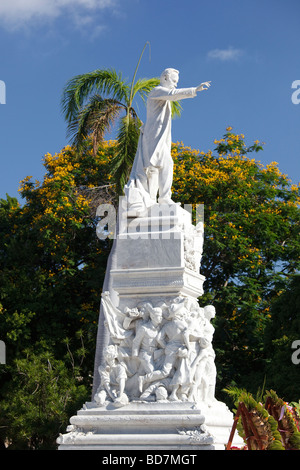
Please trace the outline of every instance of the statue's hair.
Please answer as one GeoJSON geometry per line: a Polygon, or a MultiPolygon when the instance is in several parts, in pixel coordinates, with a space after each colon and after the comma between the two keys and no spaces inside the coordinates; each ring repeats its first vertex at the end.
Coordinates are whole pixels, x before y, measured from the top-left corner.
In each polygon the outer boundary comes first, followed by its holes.
{"type": "Polygon", "coordinates": [[[174,72],[179,73],[179,71],[173,68],[166,68],[162,73],[160,77],[160,81],[162,85],[166,79],[167,81],[169,74],[170,76],[170,73],[174,72]]]}
{"type": "Polygon", "coordinates": [[[117,349],[115,345],[112,344],[105,347],[104,352],[104,356],[118,357],[117,356],[117,349]]]}
{"type": "Polygon", "coordinates": [[[215,316],[215,307],[212,305],[206,305],[204,308],[204,312],[205,316],[210,314],[213,316],[215,316]]]}

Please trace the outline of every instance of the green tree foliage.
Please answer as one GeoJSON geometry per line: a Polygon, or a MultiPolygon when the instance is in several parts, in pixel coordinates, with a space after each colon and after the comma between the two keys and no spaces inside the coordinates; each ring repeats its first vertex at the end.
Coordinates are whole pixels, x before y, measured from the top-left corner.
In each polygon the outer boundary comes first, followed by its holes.
{"type": "MultiPolygon", "coordinates": [[[[100,241],[96,235],[96,208],[100,203],[117,202],[116,183],[110,172],[111,162],[118,152],[118,143],[102,141],[95,155],[93,141],[86,140],[79,154],[74,147],[67,147],[54,156],[46,154],[44,159],[45,175],[42,183],[27,177],[21,182],[20,193],[24,199],[23,205],[8,196],[0,201],[0,337],[7,345],[7,365],[0,365],[0,434],[3,440],[18,448],[53,448],[58,432],[64,432],[69,416],[90,398],[101,290],[111,240],[100,241]]],[[[202,271],[206,278],[204,295],[200,304],[214,303],[217,312],[214,347],[217,355],[218,391],[233,383],[251,390],[259,387],[272,364],[272,339],[293,338],[292,329],[285,328],[284,311],[275,300],[284,302],[284,293],[294,296],[291,283],[299,266],[299,187],[292,184],[274,162],[265,167],[251,156],[261,149],[259,141],[246,148],[243,135],[234,135],[230,127],[222,140],[216,142],[216,155],[193,150],[178,143],[173,145],[174,173],[173,198],[184,204],[205,204],[205,235],[202,271]],[[267,341],[266,331],[276,331],[278,321],[282,328],[267,341]]],[[[275,389],[272,372],[267,378],[267,387],[275,389]]],[[[298,400],[300,396],[291,396],[290,400],[298,400]]]]}
{"type": "MultiPolygon", "coordinates": [[[[93,143],[93,154],[97,154],[98,147],[103,140],[105,134],[118,119],[117,143],[115,155],[110,164],[110,171],[115,179],[117,192],[122,195],[124,186],[127,182],[136,152],[140,130],[141,122],[134,107],[134,101],[138,96],[144,101],[151,90],[161,82],[159,78],[143,79],[136,79],[138,68],[146,47],[149,43],[147,41],[140,56],[131,83],[124,79],[121,74],[112,69],[99,69],[85,74],[77,75],[68,81],[63,91],[62,102],[63,113],[68,124],[68,133],[72,138],[72,144],[77,146],[77,149],[81,149],[87,136],[91,136],[93,143]]],[[[180,115],[181,105],[177,102],[171,102],[173,116],[180,115]]]]}
{"type": "Polygon", "coordinates": [[[298,359],[300,359],[300,353],[296,353],[300,348],[300,318],[299,314],[300,308],[300,275],[295,275],[290,280],[287,286],[278,292],[278,296],[271,306],[271,320],[265,332],[265,348],[267,360],[266,374],[272,378],[273,388],[280,391],[285,400],[290,401],[297,399],[299,394],[300,386],[300,377],[298,359]],[[296,359],[293,363],[292,356],[294,352],[296,359]],[[297,348],[292,348],[294,342],[296,342],[297,348]]]}
{"type": "MultiPolygon", "coordinates": [[[[173,198],[184,203],[204,203],[205,238],[202,265],[202,273],[207,278],[204,287],[206,294],[200,302],[211,302],[216,306],[217,316],[215,321],[216,331],[214,344],[217,352],[217,363],[220,383],[227,387],[229,380],[235,380],[240,386],[257,388],[264,380],[266,358],[263,338],[264,332],[271,322],[270,306],[299,268],[300,236],[299,185],[292,184],[288,177],[280,172],[277,163],[273,162],[265,167],[252,156],[263,148],[258,141],[248,148],[245,143],[243,135],[235,135],[229,127],[223,138],[214,142],[217,144],[215,157],[210,151],[206,153],[192,150],[180,144],[173,145],[173,155],[175,166],[174,189],[173,198]]],[[[271,375],[267,380],[273,380],[271,375]]]]}
{"type": "Polygon", "coordinates": [[[9,394],[9,400],[2,400],[1,407],[0,427],[2,432],[0,434],[9,445],[9,450],[32,449],[30,450],[56,449],[55,441],[58,431],[64,432],[69,420],[70,415],[76,413],[76,409],[80,408],[83,402],[87,400],[87,388],[82,382],[82,377],[76,375],[76,367],[71,375],[63,359],[58,360],[45,344],[38,346],[24,350],[23,357],[15,360],[11,383],[3,390],[9,394]]]}
{"type": "Polygon", "coordinates": [[[0,202],[1,247],[0,252],[0,339],[6,343],[7,364],[0,367],[0,428],[8,440],[12,439],[13,445],[32,448],[44,448],[45,444],[53,447],[62,423],[75,400],[90,397],[101,290],[111,240],[101,241],[96,237],[96,207],[103,201],[114,201],[114,188],[107,173],[107,167],[113,154],[111,145],[106,143],[96,159],[90,145],[80,157],[70,146],[53,156],[47,153],[44,160],[46,172],[42,183],[26,178],[21,182],[20,193],[26,201],[23,206],[9,196],[0,202]],[[41,401],[40,405],[32,406],[36,399],[41,401]],[[46,425],[47,419],[49,423],[48,432],[46,425]],[[57,411],[53,411],[57,401],[57,411]]]}

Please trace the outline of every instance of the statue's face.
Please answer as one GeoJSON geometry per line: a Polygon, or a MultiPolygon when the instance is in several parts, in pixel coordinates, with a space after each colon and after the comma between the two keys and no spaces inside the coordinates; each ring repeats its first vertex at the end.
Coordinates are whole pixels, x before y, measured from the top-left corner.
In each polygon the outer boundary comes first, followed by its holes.
{"type": "Polygon", "coordinates": [[[105,359],[106,359],[107,364],[112,367],[113,366],[115,362],[115,357],[116,359],[115,355],[109,354],[108,354],[105,359]]]}
{"type": "Polygon", "coordinates": [[[206,318],[208,318],[210,320],[215,317],[215,307],[213,306],[206,306],[204,309],[205,314],[206,318]]]}
{"type": "Polygon", "coordinates": [[[175,70],[170,72],[169,72],[166,83],[166,86],[171,88],[176,87],[179,80],[179,75],[177,71],[175,70]]]}
{"type": "Polygon", "coordinates": [[[150,313],[150,317],[153,323],[156,325],[160,324],[162,320],[162,313],[157,311],[150,313]]]}

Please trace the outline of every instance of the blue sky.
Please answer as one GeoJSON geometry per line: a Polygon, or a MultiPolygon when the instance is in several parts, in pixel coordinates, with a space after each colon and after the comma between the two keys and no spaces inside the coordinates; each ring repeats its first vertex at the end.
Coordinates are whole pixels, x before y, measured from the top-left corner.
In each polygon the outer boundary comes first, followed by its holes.
{"type": "MultiPolygon", "coordinates": [[[[194,86],[211,79],[212,85],[208,91],[200,93],[194,100],[184,100],[182,117],[173,122],[172,141],[182,141],[185,145],[205,151],[214,149],[214,139],[222,137],[227,126],[232,126],[235,132],[245,134],[247,144],[251,145],[255,139],[266,143],[263,151],[255,156],[265,165],[273,161],[279,162],[279,169],[296,183],[300,182],[300,104],[292,103],[292,93],[299,102],[300,92],[292,88],[292,83],[300,79],[299,29],[300,6],[299,0],[40,0],[0,0],[0,123],[0,197],[18,196],[19,181],[29,175],[40,181],[45,173],[42,160],[45,153],[59,152],[67,143],[66,126],[61,113],[60,102],[62,90],[67,80],[78,74],[101,68],[113,67],[131,80],[139,55],[147,40],[152,48],[145,51],[138,73],[139,77],[159,76],[164,67],[174,67],[180,71],[179,87],[194,86]]],[[[145,118],[144,104],[137,102],[141,119],[145,118]]]]}

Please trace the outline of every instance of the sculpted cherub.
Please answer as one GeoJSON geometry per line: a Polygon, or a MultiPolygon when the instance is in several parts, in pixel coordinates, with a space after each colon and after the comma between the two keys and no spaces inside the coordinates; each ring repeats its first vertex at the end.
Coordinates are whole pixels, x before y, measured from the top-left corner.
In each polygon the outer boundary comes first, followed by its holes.
{"type": "Polygon", "coordinates": [[[117,408],[128,404],[128,398],[124,390],[127,378],[127,375],[125,366],[119,362],[117,347],[114,345],[109,345],[104,351],[105,364],[101,366],[98,369],[100,376],[100,385],[95,395],[94,399],[99,405],[103,405],[107,399],[111,400],[117,408]]]}

